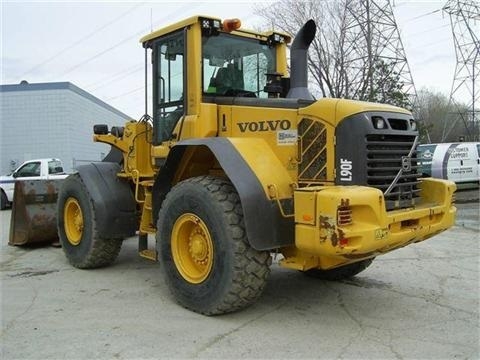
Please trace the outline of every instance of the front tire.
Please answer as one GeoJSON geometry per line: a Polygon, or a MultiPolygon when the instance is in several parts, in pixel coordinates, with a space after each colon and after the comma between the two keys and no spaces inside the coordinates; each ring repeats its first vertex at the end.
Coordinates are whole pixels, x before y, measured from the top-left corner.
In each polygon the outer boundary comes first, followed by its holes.
{"type": "Polygon", "coordinates": [[[350,278],[358,274],[366,269],[373,262],[374,258],[371,258],[336,268],[327,270],[315,269],[306,270],[305,274],[312,277],[318,278],[323,280],[336,281],[350,278]]]}
{"type": "Polygon", "coordinates": [[[75,267],[84,269],[101,267],[113,263],[117,257],[121,248],[122,242],[120,239],[106,239],[99,236],[96,229],[96,221],[94,205],[87,188],[78,174],[73,174],[66,178],[63,183],[59,193],[57,207],[57,225],[59,238],[64,252],[70,263],[75,267]]]}
{"type": "Polygon", "coordinates": [[[240,199],[235,189],[228,180],[206,176],[186,180],[174,186],[163,202],[159,215],[157,227],[157,246],[166,282],[178,303],[188,309],[207,315],[214,315],[236,311],[252,304],[262,294],[270,269],[271,260],[269,252],[257,251],[250,246],[246,234],[240,199]]]}

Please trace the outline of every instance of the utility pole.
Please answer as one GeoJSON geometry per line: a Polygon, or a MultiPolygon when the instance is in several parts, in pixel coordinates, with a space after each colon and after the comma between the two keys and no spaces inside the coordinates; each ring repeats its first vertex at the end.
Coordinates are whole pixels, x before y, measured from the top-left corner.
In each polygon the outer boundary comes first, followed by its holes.
{"type": "Polygon", "coordinates": [[[474,0],[448,0],[442,10],[449,14],[455,48],[456,58],[456,67],[450,95],[449,103],[455,106],[456,112],[452,114],[448,114],[452,121],[445,122],[442,136],[442,140],[445,140],[460,119],[465,127],[465,140],[478,141],[480,129],[480,90],[479,86],[480,72],[480,43],[478,37],[480,30],[480,4],[474,0]]]}
{"type": "MultiPolygon", "coordinates": [[[[390,1],[374,0],[347,0],[345,4],[345,50],[346,67],[351,71],[350,82],[352,84],[363,82],[365,87],[352,94],[348,94],[348,98],[360,98],[364,97],[359,92],[371,97],[373,82],[372,74],[376,63],[383,62],[389,65],[392,72],[396,73],[403,85],[403,91],[408,95],[409,105],[414,111],[417,101],[417,95],[398,27],[395,19],[392,6],[390,1]]],[[[353,89],[358,89],[358,86],[352,86],[353,89]]]]}
{"type": "MultiPolygon", "coordinates": [[[[392,8],[391,1],[375,0],[347,0],[345,4],[345,60],[345,68],[349,70],[350,77],[347,81],[356,92],[347,94],[348,98],[372,100],[374,91],[374,75],[377,64],[384,64],[388,66],[389,71],[397,77],[402,86],[402,92],[407,94],[408,106],[418,120],[422,121],[418,116],[417,108],[418,104],[418,97],[399,31],[392,8]],[[363,83],[363,87],[358,86],[363,83]]],[[[425,127],[426,142],[430,142],[430,137],[427,128],[425,127]]]]}

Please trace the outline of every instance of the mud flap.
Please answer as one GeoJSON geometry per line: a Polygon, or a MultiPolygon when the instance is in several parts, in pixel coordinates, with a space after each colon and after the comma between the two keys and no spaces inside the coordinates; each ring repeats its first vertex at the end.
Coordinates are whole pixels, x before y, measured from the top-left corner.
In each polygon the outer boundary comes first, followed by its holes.
{"type": "Polygon", "coordinates": [[[45,243],[58,241],[56,221],[56,205],[59,189],[64,179],[57,179],[55,180],[41,180],[17,181],[15,184],[10,224],[9,245],[24,245],[34,243],[45,243]]]}
{"type": "Polygon", "coordinates": [[[77,171],[88,190],[89,195],[93,202],[96,215],[96,230],[99,236],[106,239],[113,238],[119,239],[134,236],[139,226],[139,215],[136,208],[137,205],[131,188],[128,181],[121,179],[116,175],[121,171],[120,165],[112,162],[98,162],[77,167],[77,171]]]}

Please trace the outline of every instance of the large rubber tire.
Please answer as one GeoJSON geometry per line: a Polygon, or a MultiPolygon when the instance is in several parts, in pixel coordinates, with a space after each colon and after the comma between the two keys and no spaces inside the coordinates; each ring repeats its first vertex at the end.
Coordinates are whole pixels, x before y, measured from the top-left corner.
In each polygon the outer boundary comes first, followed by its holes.
{"type": "Polygon", "coordinates": [[[0,190],[0,210],[4,210],[7,208],[9,201],[8,203],[8,199],[4,191],[2,190],[0,190]]]}
{"type": "Polygon", "coordinates": [[[240,199],[235,189],[228,180],[207,176],[203,176],[182,181],[172,188],[163,203],[159,215],[157,227],[157,247],[166,282],[178,303],[184,307],[196,312],[207,315],[216,315],[236,311],[251,305],[261,294],[264,288],[270,271],[271,259],[269,252],[257,251],[250,246],[246,234],[240,199]],[[195,245],[195,241],[204,245],[195,245]]]}
{"type": "Polygon", "coordinates": [[[332,269],[327,270],[313,269],[308,270],[304,273],[309,276],[325,280],[336,281],[350,278],[358,274],[366,269],[373,262],[374,258],[371,258],[347,265],[332,269]]]}
{"type": "Polygon", "coordinates": [[[122,245],[122,239],[109,239],[101,238],[97,235],[95,212],[94,205],[87,188],[78,174],[73,174],[65,179],[60,189],[58,198],[57,209],[57,223],[59,239],[65,254],[70,263],[75,267],[84,269],[95,268],[109,265],[114,262],[118,255],[122,245]]]}

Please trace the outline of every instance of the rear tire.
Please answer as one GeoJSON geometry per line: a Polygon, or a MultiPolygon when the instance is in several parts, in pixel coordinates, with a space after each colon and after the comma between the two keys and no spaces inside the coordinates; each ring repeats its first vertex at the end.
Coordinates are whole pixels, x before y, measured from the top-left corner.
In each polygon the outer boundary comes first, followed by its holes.
{"type": "Polygon", "coordinates": [[[347,265],[342,266],[337,268],[326,270],[312,269],[305,271],[306,275],[324,280],[335,281],[346,279],[350,278],[358,274],[366,269],[373,262],[374,258],[371,258],[347,265]]]}
{"type": "Polygon", "coordinates": [[[157,247],[165,279],[177,302],[186,308],[205,315],[214,315],[236,311],[252,304],[262,293],[270,270],[271,258],[269,252],[257,251],[250,246],[246,234],[240,199],[235,189],[228,180],[206,176],[186,180],[174,186],[163,202],[159,215],[157,227],[157,247]]]}
{"type": "Polygon", "coordinates": [[[0,210],[5,210],[9,204],[8,199],[4,191],[2,190],[0,190],[1,195],[0,196],[0,210]]]}
{"type": "Polygon", "coordinates": [[[84,269],[101,267],[113,263],[117,257],[121,248],[122,242],[120,239],[106,239],[99,237],[96,227],[95,211],[92,200],[87,188],[78,174],[74,174],[69,176],[65,179],[59,192],[57,207],[57,225],[59,238],[64,252],[70,263],[75,267],[84,269]]]}

